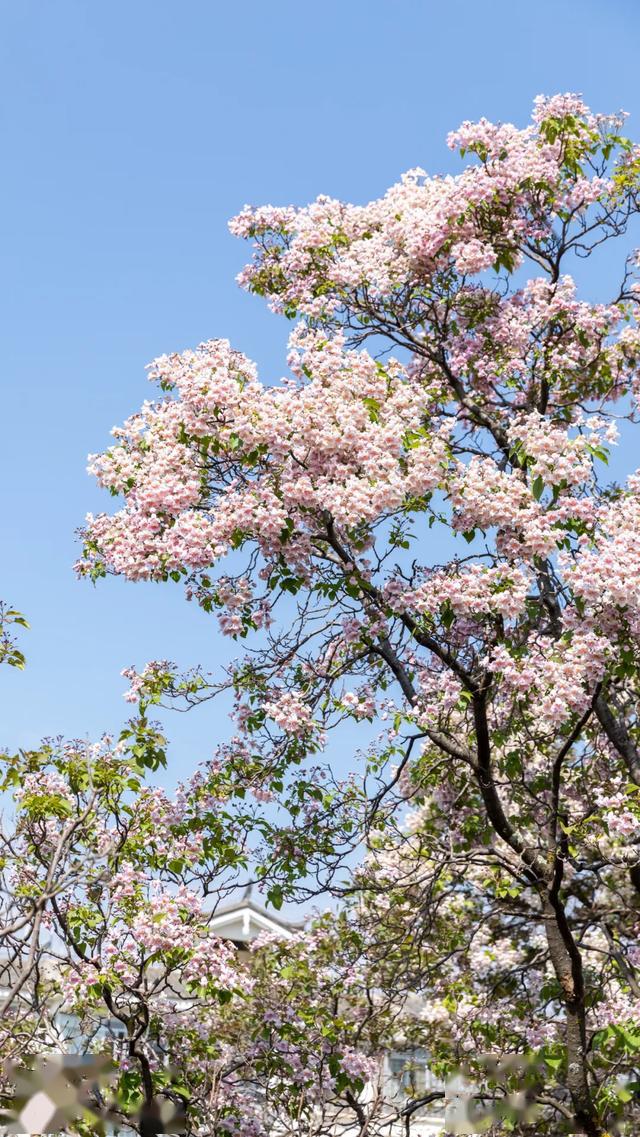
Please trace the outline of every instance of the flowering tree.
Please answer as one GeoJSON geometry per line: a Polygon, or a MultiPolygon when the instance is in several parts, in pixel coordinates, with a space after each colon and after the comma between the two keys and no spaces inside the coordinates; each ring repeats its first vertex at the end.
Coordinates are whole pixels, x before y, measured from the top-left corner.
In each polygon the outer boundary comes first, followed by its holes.
{"type": "MultiPolygon", "coordinates": [[[[594,116],[576,95],[537,100],[529,127],[466,122],[448,141],[465,161],[461,174],[442,178],[413,169],[380,199],[360,207],[321,197],[307,208],[245,208],[231,230],[254,241],[254,255],[240,282],[296,323],[290,342],[290,378],[263,386],[252,363],[223,340],[156,360],[149,374],[165,393],[115,431],[115,445],[90,465],[102,485],[125,500],[118,512],[88,518],[80,571],[95,578],[110,572],[135,580],[185,579],[188,597],[219,616],[222,631],[251,645],[226,677],[182,676],[156,663],[133,675],[133,693],[144,700],[208,698],[226,683],[235,691],[238,734],[224,756],[230,770],[265,798],[286,796],[294,814],[283,834],[282,887],[323,862],[322,825],[309,834],[306,824],[324,800],[319,774],[305,773],[305,761],[322,750],[328,731],[361,720],[381,721],[384,730],[368,754],[366,806],[353,788],[353,828],[366,838],[370,855],[350,887],[365,894],[357,919],[369,920],[372,958],[390,960],[389,980],[433,997],[430,1046],[444,1074],[481,1044],[503,1055],[536,1056],[527,1100],[537,1109],[536,1132],[602,1135],[622,1116],[633,1131],[639,1049],[640,748],[637,708],[640,620],[640,475],[632,473],[622,485],[607,483],[606,460],[620,421],[635,430],[640,348],[634,254],[627,257],[618,293],[607,303],[579,297],[569,268],[624,235],[639,209],[640,151],[622,136],[622,118],[594,116]],[[400,820],[409,799],[414,804],[406,830],[400,820]]],[[[475,1076],[499,1095],[501,1081],[476,1062],[475,1076]]]]}
{"type": "MultiPolygon", "coordinates": [[[[172,796],[144,782],[144,767],[125,742],[105,738],[99,745],[53,744],[2,761],[2,791],[13,795],[14,817],[3,822],[0,904],[0,1054],[15,1065],[33,1067],[32,1084],[38,1090],[38,1063],[62,1051],[111,1054],[115,1060],[110,1089],[87,1088],[86,1107],[140,1133],[175,1131],[176,1116],[184,1114],[181,1131],[264,1137],[270,1132],[328,1134],[351,1132],[381,1114],[381,1093],[359,1101],[366,1080],[378,1067],[379,1038],[388,1014],[386,1002],[373,1022],[349,1009],[362,1004],[370,968],[356,966],[359,940],[355,931],[338,937],[331,920],[320,921],[313,934],[300,933],[295,941],[257,943],[252,960],[243,959],[231,942],[219,938],[209,925],[221,900],[233,890],[246,864],[254,820],[212,765],[202,768],[172,796]]],[[[92,1132],[75,1100],[68,1102],[65,1129],[81,1133],[92,1132]]],[[[11,1069],[0,1082],[0,1106],[15,1115],[11,1069]]]]}

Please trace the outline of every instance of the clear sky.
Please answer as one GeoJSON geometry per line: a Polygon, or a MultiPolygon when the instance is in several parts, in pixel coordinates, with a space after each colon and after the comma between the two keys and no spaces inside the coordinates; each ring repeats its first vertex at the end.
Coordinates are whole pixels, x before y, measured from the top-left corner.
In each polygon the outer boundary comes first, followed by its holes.
{"type": "MultiPolygon", "coordinates": [[[[94,736],[118,728],[126,714],[120,668],[156,657],[214,666],[222,651],[216,622],[185,603],[180,586],[130,585],[109,579],[96,588],[74,579],[75,531],[87,511],[112,507],[85,474],[86,454],[108,445],[110,429],[152,395],[143,366],[159,354],[223,335],[258,362],[265,380],[282,374],[287,326],[233,283],[248,251],[227,233],[226,222],[245,203],[303,203],[322,192],[360,202],[378,195],[406,169],[420,164],[433,172],[455,168],[443,139],[462,119],[484,116],[525,124],[535,94],[580,90],[594,109],[631,111],[629,131],[640,138],[640,4],[635,0],[446,0],[265,0],[181,0],[0,0],[0,70],[3,152],[2,203],[2,550],[0,594],[29,615],[33,630],[23,636],[29,669],[1,675],[2,746],[34,745],[44,735],[94,736]]],[[[228,724],[209,707],[167,724],[175,745],[172,777],[209,754],[228,724]]]]}

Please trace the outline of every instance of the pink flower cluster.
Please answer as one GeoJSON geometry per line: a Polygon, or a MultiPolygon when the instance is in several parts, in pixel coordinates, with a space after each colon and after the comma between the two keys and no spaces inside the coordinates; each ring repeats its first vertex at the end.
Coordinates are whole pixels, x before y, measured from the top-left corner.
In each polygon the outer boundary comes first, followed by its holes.
{"type": "Polygon", "coordinates": [[[583,713],[590,703],[595,685],[603,676],[611,651],[608,641],[594,632],[581,630],[576,632],[560,644],[541,638],[537,641],[531,640],[526,654],[519,652],[514,656],[504,644],[494,647],[491,658],[491,667],[502,676],[502,697],[509,707],[508,696],[512,695],[527,702],[535,701],[537,727],[550,730],[552,738],[558,729],[574,715],[583,713]]]}
{"type": "Polygon", "coordinates": [[[437,614],[446,606],[450,606],[454,613],[466,616],[481,618],[489,613],[498,613],[507,619],[515,619],[522,613],[530,587],[530,576],[519,568],[507,566],[485,566],[481,564],[473,564],[459,571],[438,570],[429,573],[424,583],[413,589],[406,588],[398,578],[387,581],[385,593],[390,604],[396,612],[410,612],[418,615],[437,614]]]}
{"type": "Polygon", "coordinates": [[[620,629],[620,619],[624,618],[635,640],[640,639],[640,549],[637,536],[640,525],[640,476],[636,474],[629,478],[627,491],[614,503],[601,506],[598,512],[598,524],[591,536],[585,536],[576,555],[562,554],[561,561],[566,579],[575,594],[586,608],[585,617],[606,634],[615,639],[620,629]]]}
{"type": "MultiPolygon", "coordinates": [[[[402,507],[408,495],[424,495],[437,487],[447,466],[447,424],[422,432],[421,445],[407,449],[406,436],[427,413],[429,396],[420,385],[410,384],[402,367],[391,359],[383,367],[365,352],[346,351],[339,337],[331,342],[302,332],[294,339],[293,368],[312,376],[307,383],[261,388],[247,362],[220,342],[203,345],[196,352],[157,361],[152,372],[167,387],[176,387],[181,398],[145,408],[140,418],[127,425],[116,447],[91,463],[102,484],[125,495],[126,507],[113,516],[88,517],[86,555],[79,567],[84,572],[99,564],[133,579],[162,577],[172,572],[207,568],[236,543],[238,534],[258,542],[266,556],[282,553],[295,566],[308,557],[309,535],[317,528],[314,519],[328,511],[343,527],[375,522],[380,516],[402,507]]],[[[234,597],[225,630],[237,632],[240,597],[234,597]]]]}
{"type": "Polygon", "coordinates": [[[598,175],[577,175],[565,165],[567,137],[588,150],[593,142],[596,120],[577,96],[562,96],[536,102],[533,124],[521,131],[511,124],[465,123],[447,139],[451,148],[479,155],[480,164],[470,164],[456,177],[430,177],[420,168],[411,170],[382,197],[364,206],[349,205],[321,196],[307,208],[246,207],[229,225],[234,235],[255,238],[255,258],[239,277],[243,286],[268,296],[275,310],[300,311],[311,317],[330,315],[354,291],[365,290],[375,298],[452,268],[461,275],[478,275],[498,265],[502,256],[516,266],[529,239],[549,236],[550,224],[537,207],[540,193],[554,200],[554,211],[583,210],[612,191],[612,182],[598,175]],[[486,220],[490,208],[502,221],[498,231],[486,220]],[[549,122],[562,117],[565,129],[549,133],[549,122]]]}

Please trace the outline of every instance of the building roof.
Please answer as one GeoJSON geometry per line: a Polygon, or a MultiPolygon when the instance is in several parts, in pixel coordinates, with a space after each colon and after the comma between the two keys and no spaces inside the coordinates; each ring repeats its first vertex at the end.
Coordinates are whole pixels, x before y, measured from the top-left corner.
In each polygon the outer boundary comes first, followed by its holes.
{"type": "Polygon", "coordinates": [[[238,942],[248,942],[264,932],[270,932],[288,938],[305,926],[305,920],[293,921],[268,910],[263,906],[255,903],[251,898],[252,886],[249,884],[240,898],[219,906],[209,922],[209,926],[220,936],[238,942]]]}

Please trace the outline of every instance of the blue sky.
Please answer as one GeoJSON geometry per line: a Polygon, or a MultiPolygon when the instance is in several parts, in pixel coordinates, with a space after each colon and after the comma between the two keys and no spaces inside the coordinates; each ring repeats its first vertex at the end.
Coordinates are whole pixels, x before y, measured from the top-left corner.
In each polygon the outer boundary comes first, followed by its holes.
{"type": "MultiPolygon", "coordinates": [[[[105,448],[111,428],[152,395],[143,366],[157,354],[223,335],[256,360],[265,380],[282,374],[287,326],[233,283],[247,250],[227,233],[226,220],[246,203],[303,203],[322,192],[360,202],[378,195],[404,170],[418,164],[434,171],[455,168],[443,139],[462,119],[483,116],[525,124],[535,94],[580,90],[595,110],[629,110],[631,133],[640,136],[640,89],[637,82],[640,6],[633,0],[487,0],[447,0],[345,0],[218,3],[214,0],[112,0],[107,5],[83,0],[3,0],[0,30],[3,158],[2,321],[2,550],[0,594],[29,615],[33,630],[23,637],[29,663],[25,674],[1,674],[2,746],[34,745],[44,735],[94,736],[119,727],[126,713],[121,667],[159,657],[214,667],[223,652],[215,622],[184,602],[181,588],[105,581],[96,589],[73,578],[74,532],[87,511],[111,506],[85,473],[87,453],[105,448]]],[[[211,708],[168,721],[174,756],[171,779],[208,755],[228,727],[223,713],[211,708]]]]}

